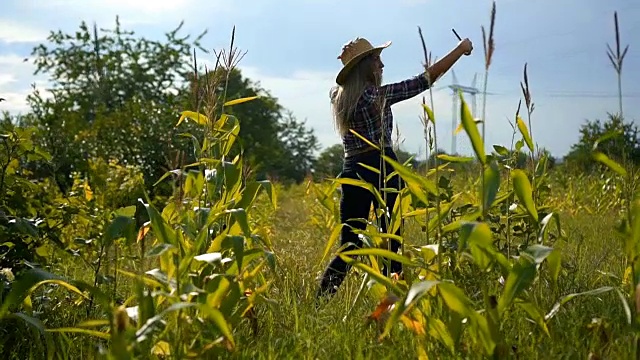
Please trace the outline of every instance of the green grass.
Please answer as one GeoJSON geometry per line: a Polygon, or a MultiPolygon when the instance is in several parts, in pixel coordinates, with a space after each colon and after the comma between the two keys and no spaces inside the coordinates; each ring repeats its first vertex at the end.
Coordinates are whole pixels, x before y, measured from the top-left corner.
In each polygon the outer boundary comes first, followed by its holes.
{"type": "MultiPolygon", "coordinates": [[[[353,271],[332,300],[316,310],[314,299],[318,278],[327,263],[320,263],[331,230],[312,223],[319,211],[313,194],[307,194],[304,185],[281,190],[277,211],[273,212],[263,202],[259,204],[264,221],[272,235],[273,249],[277,257],[277,269],[267,277],[273,280],[269,295],[271,301],[258,307],[257,314],[259,330],[255,335],[246,321],[236,329],[237,351],[229,357],[274,359],[279,358],[416,358],[420,340],[409,331],[399,326],[390,337],[378,342],[382,327],[366,320],[378,303],[378,299],[367,294],[351,309],[363,276],[363,272],[353,271]]],[[[519,358],[586,358],[591,351],[606,358],[627,358],[634,348],[625,327],[625,315],[617,295],[611,291],[598,296],[576,297],[562,308],[548,324],[551,338],[546,338],[535,325],[526,320],[526,314],[516,312],[503,326],[507,344],[516,350],[519,358]]],[[[621,286],[625,268],[620,237],[613,231],[619,215],[611,211],[593,215],[583,211],[576,214],[561,213],[564,231],[568,234],[566,241],[557,241],[557,248],[562,250],[564,266],[556,287],[542,281],[536,282],[529,290],[531,296],[546,314],[563,295],[586,291],[605,286],[621,286]]],[[[57,296],[40,307],[46,326],[52,328],[76,324],[86,319],[83,306],[73,305],[73,298],[58,290],[57,296]]],[[[84,335],[59,335],[57,348],[65,347],[72,357],[91,358],[96,355],[95,339],[84,335]]],[[[93,280],[84,267],[68,255],[52,270],[68,278],[89,281],[93,280]]],[[[16,355],[28,353],[35,349],[25,327],[11,335],[17,336],[11,346],[4,340],[4,350],[16,355]]],[[[424,245],[424,235],[419,226],[408,222],[405,236],[409,245],[424,245]]],[[[466,290],[479,287],[478,274],[467,272],[459,278],[466,290]]],[[[130,295],[133,283],[122,277],[116,296],[122,301],[130,295]]],[[[434,346],[429,354],[430,358],[450,357],[443,347],[434,346]]],[[[479,353],[468,352],[460,358],[482,358],[479,353]]]]}

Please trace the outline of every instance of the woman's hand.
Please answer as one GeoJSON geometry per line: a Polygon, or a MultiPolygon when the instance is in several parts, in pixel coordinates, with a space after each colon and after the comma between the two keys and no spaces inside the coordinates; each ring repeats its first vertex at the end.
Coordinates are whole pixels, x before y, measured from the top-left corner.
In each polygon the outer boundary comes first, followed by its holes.
{"type": "Polygon", "coordinates": [[[471,53],[473,49],[473,44],[467,37],[460,42],[458,46],[463,51],[464,55],[469,56],[471,53]]]}

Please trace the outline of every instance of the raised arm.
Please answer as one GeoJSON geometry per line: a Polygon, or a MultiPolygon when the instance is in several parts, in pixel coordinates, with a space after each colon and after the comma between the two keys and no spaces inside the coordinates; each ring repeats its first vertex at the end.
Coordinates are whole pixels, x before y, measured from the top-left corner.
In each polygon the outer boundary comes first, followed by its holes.
{"type": "Polygon", "coordinates": [[[443,75],[459,60],[461,56],[465,55],[469,55],[473,49],[471,42],[467,39],[463,39],[458,45],[442,58],[437,61],[432,65],[428,68],[424,74],[428,79],[431,79],[430,83],[433,84],[443,75]]]}
{"type": "Polygon", "coordinates": [[[443,75],[459,60],[461,56],[470,54],[473,48],[471,43],[468,39],[464,39],[458,45],[442,58],[429,67],[425,72],[406,80],[381,86],[380,88],[369,88],[365,93],[365,98],[369,101],[373,101],[382,95],[388,105],[392,105],[398,102],[409,99],[425,91],[443,75]]]}

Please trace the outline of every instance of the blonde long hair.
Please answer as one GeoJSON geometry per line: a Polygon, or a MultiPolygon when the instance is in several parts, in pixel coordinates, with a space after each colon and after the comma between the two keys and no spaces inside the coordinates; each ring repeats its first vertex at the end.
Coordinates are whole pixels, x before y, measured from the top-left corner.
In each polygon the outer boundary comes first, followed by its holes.
{"type": "Polygon", "coordinates": [[[347,134],[349,130],[351,121],[355,111],[355,108],[360,97],[363,93],[366,87],[373,85],[380,86],[382,80],[375,76],[373,69],[373,57],[370,55],[358,62],[352,69],[345,80],[344,84],[333,87],[330,92],[331,103],[333,112],[334,124],[339,134],[343,136],[347,134]]]}

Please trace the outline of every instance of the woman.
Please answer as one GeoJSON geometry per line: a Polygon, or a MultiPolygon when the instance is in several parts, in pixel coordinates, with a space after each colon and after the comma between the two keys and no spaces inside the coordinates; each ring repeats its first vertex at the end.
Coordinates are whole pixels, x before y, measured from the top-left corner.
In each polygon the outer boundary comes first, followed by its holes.
{"type": "MultiPolygon", "coordinates": [[[[428,89],[432,84],[452,67],[462,55],[470,55],[473,47],[469,39],[464,39],[444,57],[430,67],[422,74],[403,81],[382,86],[383,63],[380,58],[380,53],[392,43],[388,42],[378,47],[373,47],[367,39],[357,38],[344,46],[340,56],[343,66],[336,79],[338,85],[331,90],[331,99],[335,124],[342,138],[345,154],[341,178],[363,179],[372,184],[380,191],[381,187],[400,189],[400,179],[397,175],[390,179],[383,186],[381,175],[391,173],[394,169],[387,162],[383,168],[381,153],[350,131],[352,130],[383,150],[386,155],[397,161],[397,157],[392,149],[391,137],[393,125],[391,105],[411,98],[428,89]],[[380,170],[380,174],[358,164],[362,163],[380,170]]],[[[363,244],[351,228],[364,230],[366,225],[361,219],[368,219],[370,208],[375,199],[371,192],[361,187],[350,185],[343,185],[340,203],[340,219],[343,226],[341,234],[341,245],[350,244],[346,250],[356,249],[363,244]]],[[[345,277],[350,267],[339,257],[335,257],[326,269],[320,284],[318,296],[335,293],[345,277]]],[[[389,270],[384,266],[383,273],[387,277],[389,273],[400,275],[403,267],[397,262],[391,262],[389,270]]],[[[396,198],[396,193],[386,192],[386,204],[389,213],[393,210],[396,198]]],[[[390,251],[397,252],[401,244],[395,240],[391,240],[390,251]]],[[[388,217],[383,216],[381,230],[387,233],[388,217]]]]}

